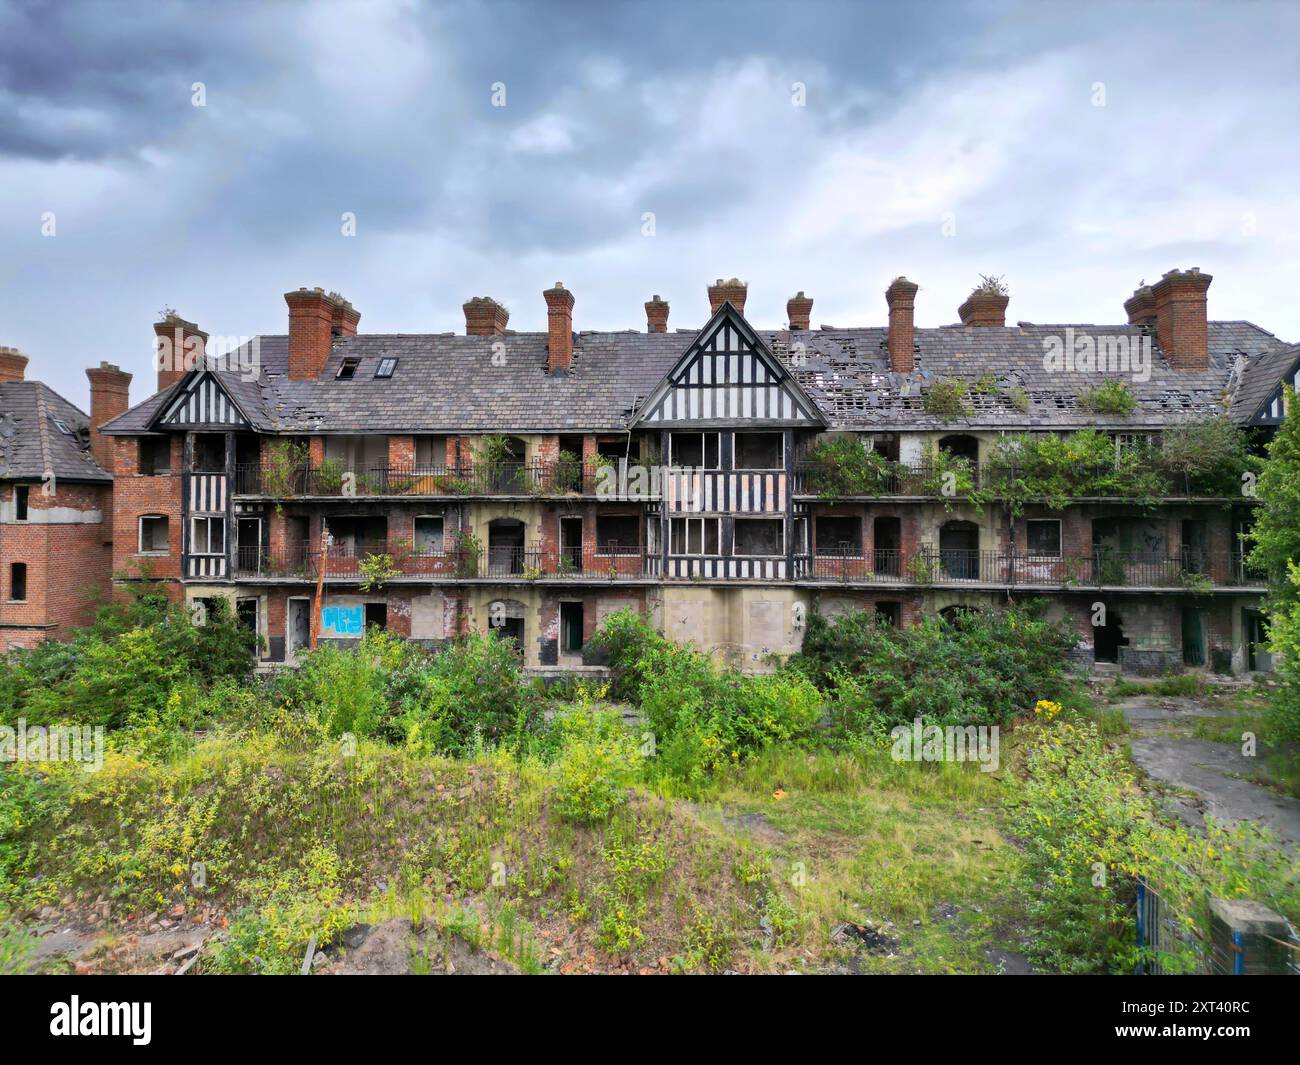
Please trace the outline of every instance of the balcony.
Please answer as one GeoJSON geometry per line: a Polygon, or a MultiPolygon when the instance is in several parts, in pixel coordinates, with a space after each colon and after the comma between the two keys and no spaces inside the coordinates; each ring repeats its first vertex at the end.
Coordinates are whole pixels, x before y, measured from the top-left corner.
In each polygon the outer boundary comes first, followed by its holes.
{"type": "Polygon", "coordinates": [[[234,472],[234,495],[276,499],[295,498],[384,497],[543,497],[548,496],[595,495],[600,467],[565,461],[504,462],[492,464],[467,463],[441,466],[414,466],[373,465],[351,470],[342,463],[327,461],[283,468],[261,463],[235,465],[234,472]]]}
{"type": "MultiPolygon", "coordinates": [[[[1041,472],[1004,464],[929,465],[892,463],[885,471],[864,478],[864,482],[849,487],[843,478],[823,467],[799,464],[791,474],[792,493],[797,498],[825,501],[890,498],[970,498],[973,494],[989,501],[1020,495],[1016,486],[1031,476],[1040,476],[1041,472]]],[[[1198,490],[1189,479],[1165,477],[1145,485],[1142,492],[1130,491],[1113,494],[1070,494],[1070,499],[1128,500],[1142,502],[1157,499],[1193,499],[1253,503],[1254,497],[1211,495],[1198,490]],[[1148,493],[1159,488],[1154,496],[1148,493]]],[[[1108,469],[1093,469],[1093,476],[1085,469],[1071,472],[1075,483],[1102,480],[1108,469]]]]}
{"type": "Polygon", "coordinates": [[[236,550],[235,577],[240,580],[317,581],[323,575],[326,581],[392,583],[458,582],[471,580],[498,581],[608,581],[648,579],[646,552],[640,547],[603,546],[594,552],[583,553],[580,549],[544,550],[539,547],[489,547],[478,550],[454,549],[432,552],[414,551],[407,542],[376,541],[353,544],[334,544],[323,554],[318,544],[298,543],[279,548],[241,547],[236,550]]]}
{"type": "Polygon", "coordinates": [[[1266,585],[1265,577],[1246,565],[1241,555],[1168,559],[1138,554],[1107,554],[1073,557],[1041,557],[999,550],[923,550],[907,556],[894,549],[867,553],[823,553],[795,558],[795,580],[852,584],[890,584],[915,586],[958,585],[1055,590],[1090,589],[1157,589],[1196,593],[1226,588],[1261,589],[1266,585]]]}

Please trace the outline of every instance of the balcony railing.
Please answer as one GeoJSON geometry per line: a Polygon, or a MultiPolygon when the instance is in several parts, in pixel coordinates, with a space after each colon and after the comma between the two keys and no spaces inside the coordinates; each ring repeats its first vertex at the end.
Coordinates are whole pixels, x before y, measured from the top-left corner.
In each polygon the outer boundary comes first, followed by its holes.
{"type": "MultiPolygon", "coordinates": [[[[825,552],[795,556],[792,577],[797,581],[913,586],[975,585],[1069,590],[1091,588],[1157,588],[1197,593],[1226,587],[1262,588],[1266,581],[1237,555],[1170,559],[1138,554],[1099,554],[1079,557],[1042,557],[998,550],[923,550],[908,554],[895,548],[865,552],[825,552]]],[[[660,560],[640,546],[600,545],[593,551],[576,548],[546,549],[536,546],[491,546],[478,550],[418,551],[403,542],[335,543],[323,556],[317,545],[298,543],[276,548],[240,547],[235,552],[235,575],[239,580],[317,580],[323,559],[326,579],[384,584],[389,581],[538,580],[662,580],[660,560]]]]}
{"type": "Polygon", "coordinates": [[[328,460],[321,463],[282,467],[258,463],[234,466],[234,494],[276,498],[370,496],[534,496],[579,494],[595,495],[599,466],[561,460],[440,465],[368,465],[354,468],[328,460]]]}
{"type": "MultiPolygon", "coordinates": [[[[797,496],[839,499],[893,497],[931,497],[948,496],[965,497],[976,491],[994,498],[1020,493],[1015,486],[1029,477],[1038,478],[1042,472],[1000,463],[955,465],[891,464],[887,469],[868,475],[855,484],[836,470],[799,463],[791,475],[792,493],[797,496]]],[[[1151,482],[1157,498],[1225,498],[1219,493],[1207,493],[1189,475],[1178,478],[1165,475],[1162,483],[1151,482]]],[[[1104,468],[1071,470],[1072,480],[1078,483],[1101,479],[1113,470],[1104,468]]],[[[1149,498],[1133,492],[1118,492],[1113,494],[1072,494],[1071,498],[1149,498]]],[[[1249,503],[1252,499],[1242,496],[1242,502],[1249,503]]]]}

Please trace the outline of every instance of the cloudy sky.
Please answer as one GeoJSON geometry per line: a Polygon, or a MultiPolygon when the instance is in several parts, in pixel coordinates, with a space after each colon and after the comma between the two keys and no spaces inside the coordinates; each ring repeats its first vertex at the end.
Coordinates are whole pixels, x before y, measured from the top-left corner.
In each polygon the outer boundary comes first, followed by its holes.
{"type": "Polygon", "coordinates": [[[1177,266],[1212,272],[1211,317],[1250,319],[1288,340],[1300,339],[1300,7],[1294,4],[1014,3],[446,3],[22,3],[0,0],[0,340],[31,355],[29,372],[85,406],[85,367],[107,358],[134,372],[133,402],[152,392],[151,324],[165,305],[217,336],[285,332],[284,290],[304,285],[339,290],[360,309],[362,332],[463,331],[462,301],[484,293],[508,305],[513,329],[545,328],[544,289],[560,278],[576,295],[576,329],[644,328],[643,302],[656,292],[672,303],[671,328],[702,324],[709,280],[734,274],[750,282],[748,316],[761,327],[784,325],[786,299],[799,288],[814,297],[813,326],[883,324],[885,285],[901,273],[919,282],[918,324],[948,324],[980,272],[1005,275],[1012,292],[1009,320],[1115,322],[1134,285],[1177,266]]]}

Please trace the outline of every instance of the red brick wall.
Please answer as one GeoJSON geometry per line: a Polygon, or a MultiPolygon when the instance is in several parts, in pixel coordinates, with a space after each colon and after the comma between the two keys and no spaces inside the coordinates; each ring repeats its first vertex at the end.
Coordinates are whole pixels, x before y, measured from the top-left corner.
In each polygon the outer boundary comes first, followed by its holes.
{"type": "MultiPolygon", "coordinates": [[[[182,538],[182,490],[183,438],[177,434],[171,441],[170,473],[153,476],[139,475],[139,455],[137,439],[129,437],[116,437],[116,471],[114,487],[112,568],[115,574],[140,575],[142,566],[146,566],[153,577],[179,580],[180,574],[182,538]],[[139,555],[139,518],[144,515],[165,515],[168,519],[169,550],[167,556],[139,555]]],[[[168,590],[174,599],[182,598],[178,584],[168,590]]]]}
{"type": "MultiPolygon", "coordinates": [[[[28,484],[29,522],[6,522],[0,529],[0,629],[0,651],[6,644],[31,645],[48,636],[64,636],[69,628],[89,624],[93,619],[97,601],[107,600],[111,590],[111,547],[106,543],[103,519],[92,522],[75,522],[49,515],[53,520],[43,522],[44,512],[63,508],[82,513],[97,511],[102,515],[110,497],[106,486],[58,483],[52,496],[44,493],[40,484],[28,484]],[[26,564],[26,598],[20,602],[12,601],[12,563],[26,564]]],[[[16,485],[9,483],[0,488],[4,501],[12,506],[16,485]]]]}

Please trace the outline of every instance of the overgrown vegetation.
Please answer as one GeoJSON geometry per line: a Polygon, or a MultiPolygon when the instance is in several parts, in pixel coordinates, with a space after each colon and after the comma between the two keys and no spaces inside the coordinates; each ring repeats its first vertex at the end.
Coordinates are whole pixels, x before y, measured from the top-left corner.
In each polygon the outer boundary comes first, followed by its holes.
{"type": "Polygon", "coordinates": [[[1131,391],[1125,382],[1109,380],[1100,385],[1081,390],[1077,398],[1080,407],[1087,411],[1119,417],[1127,417],[1134,411],[1136,403],[1131,391]]]}
{"type": "Polygon", "coordinates": [[[969,416],[972,412],[968,397],[968,385],[960,379],[941,378],[934,381],[925,389],[922,399],[922,406],[926,413],[940,417],[943,421],[947,422],[959,417],[969,416]]]}

